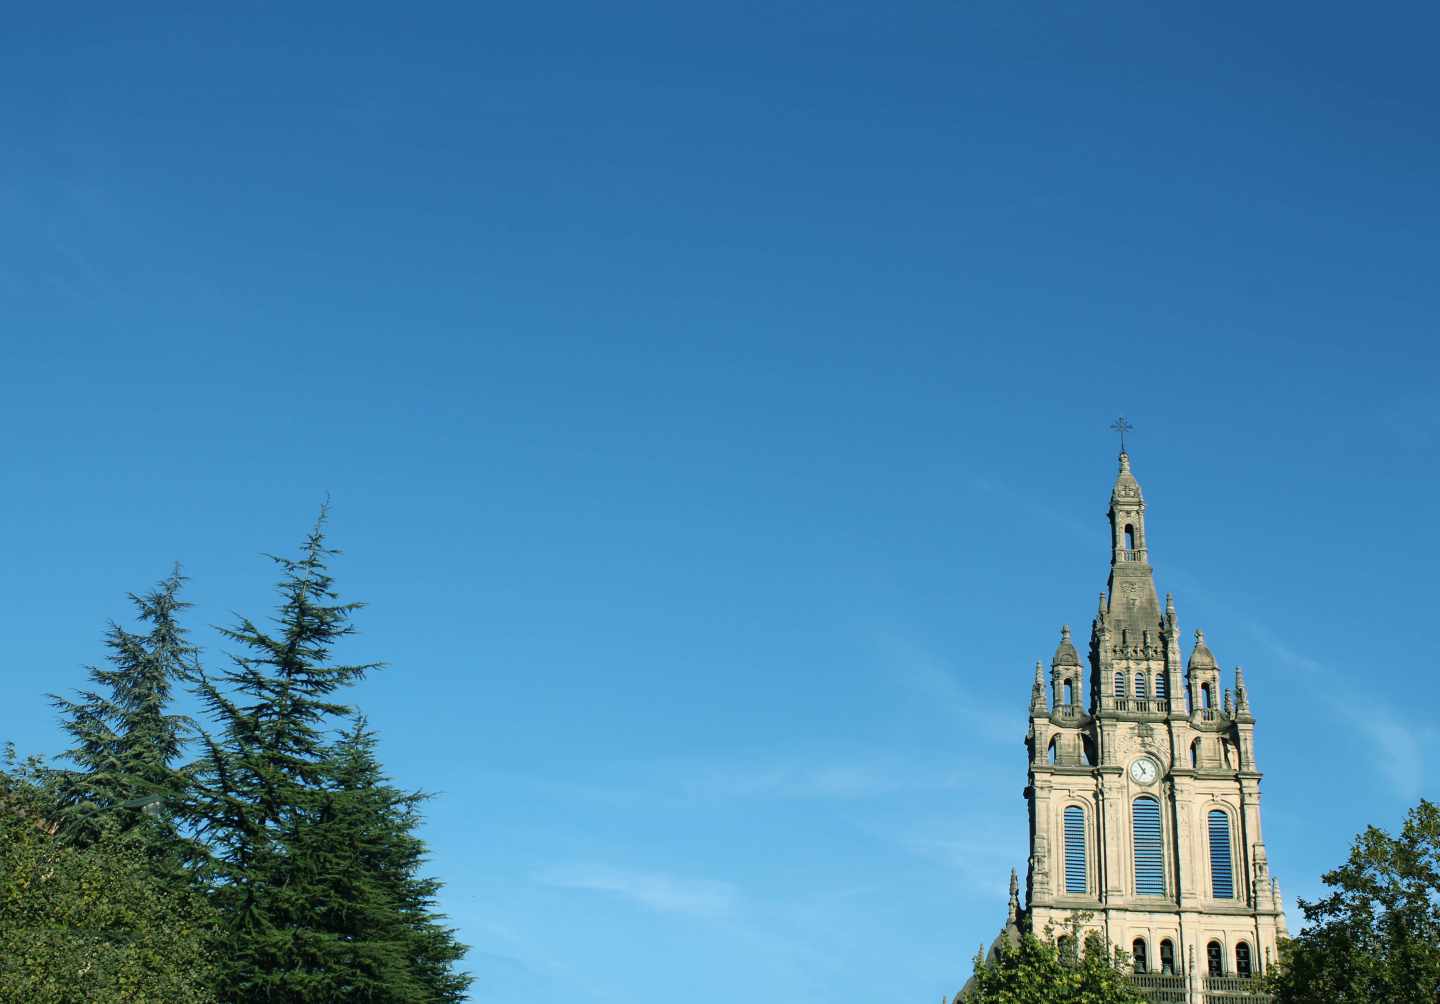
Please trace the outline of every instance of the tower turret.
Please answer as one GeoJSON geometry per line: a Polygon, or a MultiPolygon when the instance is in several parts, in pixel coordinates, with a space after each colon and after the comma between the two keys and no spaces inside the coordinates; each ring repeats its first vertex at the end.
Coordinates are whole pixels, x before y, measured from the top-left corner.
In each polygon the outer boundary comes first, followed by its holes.
{"type": "Polygon", "coordinates": [[[1054,706],[1071,708],[1081,704],[1082,671],[1079,655],[1073,644],[1069,625],[1063,625],[1061,639],[1052,660],[1052,679],[1054,691],[1054,706]]]}
{"type": "MultiPolygon", "coordinates": [[[[1192,708],[1197,712],[1214,711],[1219,709],[1221,701],[1220,672],[1214,656],[1206,644],[1203,631],[1196,630],[1194,647],[1187,666],[1187,683],[1192,708]]],[[[1201,717],[1215,718],[1214,714],[1206,716],[1201,717]]]]}

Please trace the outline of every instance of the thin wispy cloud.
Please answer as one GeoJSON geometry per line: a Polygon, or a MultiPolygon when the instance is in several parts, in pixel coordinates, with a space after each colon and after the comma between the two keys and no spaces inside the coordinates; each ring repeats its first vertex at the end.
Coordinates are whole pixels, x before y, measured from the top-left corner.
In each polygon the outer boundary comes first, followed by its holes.
{"type": "Polygon", "coordinates": [[[921,645],[891,633],[876,635],[874,642],[887,675],[953,719],[956,725],[964,727],[969,735],[998,745],[1012,743],[1015,737],[1015,720],[1013,708],[997,708],[977,700],[973,689],[963,685],[959,671],[921,645]]]}
{"type": "Polygon", "coordinates": [[[973,774],[958,768],[944,767],[893,757],[876,757],[872,759],[843,762],[733,763],[725,764],[693,765],[686,785],[689,795],[710,799],[813,799],[860,800],[910,792],[956,790],[975,786],[973,774]]]}
{"type": "Polygon", "coordinates": [[[1028,864],[1027,858],[1024,815],[998,810],[991,812],[969,812],[962,816],[922,818],[880,832],[911,853],[935,862],[959,874],[958,888],[968,889],[974,895],[1003,903],[1007,896],[1010,871],[1013,867],[1023,875],[1028,864]]]}
{"type": "Polygon", "coordinates": [[[1318,660],[1295,649],[1264,626],[1252,621],[1245,624],[1275,661],[1316,680],[1315,692],[1324,695],[1323,701],[1329,712],[1345,723],[1355,732],[1367,738],[1377,750],[1377,763],[1396,794],[1410,802],[1422,796],[1425,777],[1425,754],[1436,735],[1434,728],[1406,722],[1398,710],[1368,695],[1348,679],[1318,660]]]}
{"type": "Polygon", "coordinates": [[[1007,506],[1018,507],[1021,511],[1064,529],[1076,540],[1089,540],[1095,537],[1094,527],[1071,512],[1038,501],[1033,490],[986,475],[973,475],[970,480],[971,487],[983,494],[1002,500],[1007,506]]]}
{"type": "Polygon", "coordinates": [[[730,882],[682,877],[664,873],[628,870],[601,865],[565,865],[547,869],[536,876],[540,883],[551,887],[609,894],[659,913],[683,915],[705,918],[719,918],[732,913],[739,900],[738,890],[730,882]]]}

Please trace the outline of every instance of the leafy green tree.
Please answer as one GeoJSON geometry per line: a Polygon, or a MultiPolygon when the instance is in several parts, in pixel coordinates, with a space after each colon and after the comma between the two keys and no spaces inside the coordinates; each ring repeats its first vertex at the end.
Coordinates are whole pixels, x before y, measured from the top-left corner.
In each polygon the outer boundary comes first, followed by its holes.
{"type": "Polygon", "coordinates": [[[145,633],[131,632],[112,622],[107,637],[109,668],[90,667],[89,676],[96,689],[80,692],[78,701],[50,695],[73,745],[64,755],[76,769],[54,771],[51,777],[57,803],[55,818],[61,823],[60,838],[82,845],[95,841],[103,830],[129,831],[138,827],[155,846],[179,843],[172,819],[186,791],[188,779],[174,766],[182,751],[188,719],[168,712],[174,684],[195,678],[198,650],[189,643],[177,617],[190,605],[178,597],[185,580],[178,567],[149,593],[130,596],[140,623],[149,627],[145,633]]]}
{"type": "Polygon", "coordinates": [[[12,759],[0,777],[0,1004],[213,1004],[214,963],[210,951],[216,920],[205,900],[189,884],[158,881],[152,866],[149,844],[135,828],[125,832],[118,817],[103,817],[84,846],[58,839],[59,824],[44,814],[54,801],[42,784],[46,774],[34,760],[17,766],[12,759]]]}
{"type": "Polygon", "coordinates": [[[1357,837],[1347,863],[1322,877],[1332,891],[1320,900],[1299,903],[1307,925],[1295,938],[1281,945],[1281,964],[1270,980],[1277,1004],[1437,1004],[1440,1000],[1440,807],[1424,799],[1408,815],[1398,837],[1371,826],[1357,837]]]}
{"type": "Polygon", "coordinates": [[[964,1004],[1140,1004],[1147,1000],[1127,983],[1128,965],[1121,953],[1112,951],[1101,936],[1093,932],[1084,937],[1084,953],[1070,954],[1057,942],[1026,933],[1014,944],[1001,940],[989,959],[977,954],[973,979],[963,997],[964,1004]]]}

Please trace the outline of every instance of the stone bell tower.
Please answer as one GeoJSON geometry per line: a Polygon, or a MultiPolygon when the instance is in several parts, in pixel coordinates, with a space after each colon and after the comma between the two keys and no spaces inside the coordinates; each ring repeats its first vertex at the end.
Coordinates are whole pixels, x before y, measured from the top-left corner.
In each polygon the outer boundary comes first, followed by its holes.
{"type": "Polygon", "coordinates": [[[1270,873],[1261,827],[1260,780],[1254,739],[1255,723],[1242,670],[1235,668],[1232,692],[1200,631],[1185,662],[1180,625],[1172,596],[1161,607],[1150,562],[1144,495],[1123,449],[1109,503],[1110,563],[1108,583],[1092,622],[1088,654],[1083,661],[1066,625],[1046,676],[1044,664],[1036,663],[1027,734],[1030,849],[1024,921],[1036,935],[1061,935],[1077,916],[1133,957],[1136,973],[1217,977],[1256,977],[1277,959],[1276,938],[1286,934],[1282,897],[1270,873]]]}

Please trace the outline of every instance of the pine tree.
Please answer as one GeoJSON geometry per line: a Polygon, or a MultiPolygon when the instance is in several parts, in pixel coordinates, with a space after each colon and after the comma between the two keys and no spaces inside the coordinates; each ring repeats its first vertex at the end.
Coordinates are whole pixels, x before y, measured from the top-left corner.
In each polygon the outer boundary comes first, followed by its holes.
{"type": "Polygon", "coordinates": [[[90,667],[89,676],[96,689],[79,692],[78,701],[50,695],[74,744],[64,755],[77,769],[52,771],[61,839],[83,846],[96,840],[103,828],[127,832],[140,826],[157,846],[179,841],[172,823],[187,786],[186,776],[173,765],[180,756],[189,719],[168,712],[174,683],[193,679],[198,666],[198,650],[190,644],[177,616],[191,605],[178,598],[185,579],[178,567],[146,595],[130,594],[139,622],[150,627],[145,634],[130,632],[112,621],[106,638],[110,668],[90,667]]]}
{"type": "Polygon", "coordinates": [[[334,662],[331,648],[353,631],[350,618],[361,604],[340,602],[328,570],[323,511],[297,558],[274,558],[283,573],[278,589],[280,601],[273,633],[244,618],[224,635],[241,648],[219,686],[202,677],[200,692],[220,731],[205,736],[192,819],[215,851],[217,872],[214,895],[226,926],[226,957],[222,960],[221,999],[233,1004],[329,1004],[336,1001],[406,1002],[423,1000],[409,966],[395,906],[379,876],[354,866],[354,805],[338,781],[340,758],[326,736],[335,719],[351,711],[333,695],[379,666],[334,662]]]}
{"type": "Polygon", "coordinates": [[[383,773],[376,754],[376,735],[360,717],[334,747],[336,838],[332,843],[338,869],[374,882],[372,902],[384,902],[385,912],[372,918],[383,937],[396,941],[407,974],[402,984],[413,988],[413,997],[384,998],[438,1004],[464,1001],[471,977],[454,969],[466,950],[434,908],[441,882],[420,874],[427,853],[424,843],[415,833],[421,822],[420,808],[429,795],[397,789],[383,773]]]}

